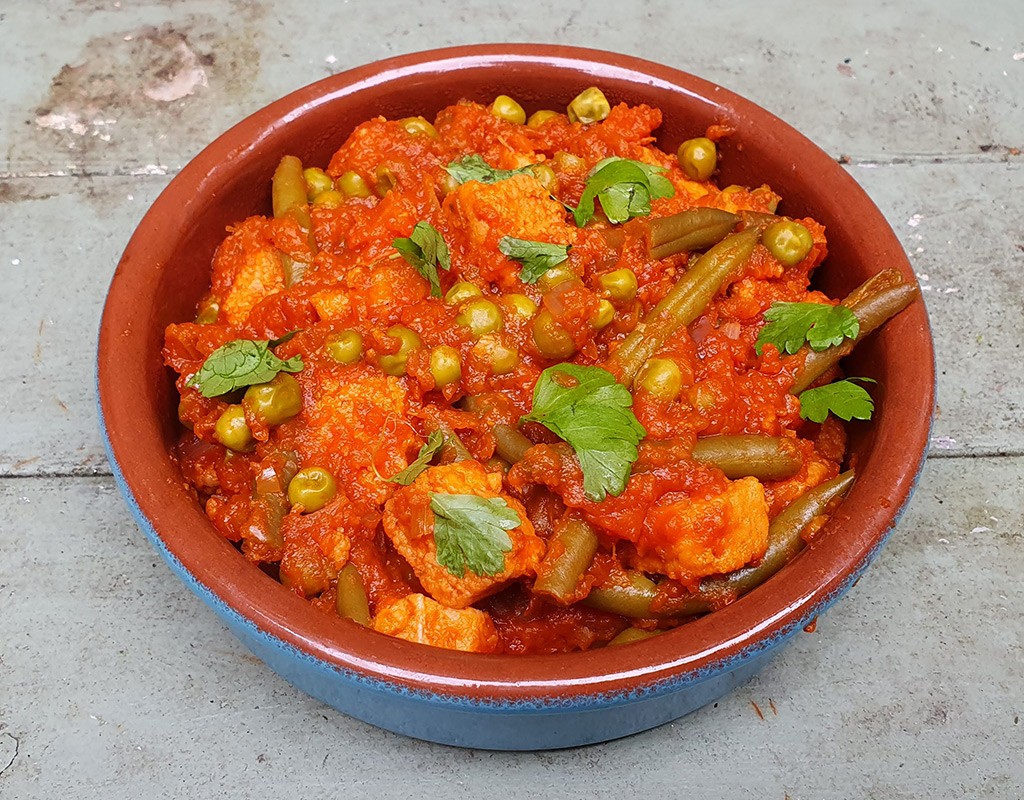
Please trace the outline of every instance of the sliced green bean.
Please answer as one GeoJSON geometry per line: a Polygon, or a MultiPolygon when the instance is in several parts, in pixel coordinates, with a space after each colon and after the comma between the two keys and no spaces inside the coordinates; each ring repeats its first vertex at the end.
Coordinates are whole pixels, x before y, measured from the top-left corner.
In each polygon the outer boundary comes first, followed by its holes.
{"type": "Polygon", "coordinates": [[[565,604],[571,602],[580,579],[592,563],[598,548],[598,537],[591,527],[581,520],[569,518],[553,538],[561,546],[558,551],[558,555],[551,559],[545,559],[541,566],[542,575],[535,582],[533,591],[551,596],[559,602],[565,604]]]}
{"type": "Polygon", "coordinates": [[[704,250],[718,243],[734,229],[740,218],[736,215],[726,211],[714,208],[693,208],[675,215],[650,221],[651,241],[650,257],[654,259],[661,259],[680,252],[704,250]]]}
{"type": "Polygon", "coordinates": [[[792,393],[800,393],[852,351],[866,336],[903,310],[919,296],[919,289],[916,284],[904,283],[893,285],[886,279],[874,283],[884,287],[872,293],[862,287],[854,290],[852,303],[847,297],[843,302],[857,317],[860,327],[857,337],[821,351],[815,351],[805,347],[806,356],[796,375],[792,393]]]}
{"type": "Polygon", "coordinates": [[[698,439],[692,450],[692,456],[695,460],[718,467],[730,480],[753,476],[761,481],[786,479],[798,473],[803,463],[802,453],[792,438],[746,434],[736,435],[719,435],[698,439]]]}
{"type": "Polygon", "coordinates": [[[449,425],[441,423],[437,426],[444,436],[444,443],[441,448],[440,453],[440,461],[445,464],[461,462],[462,461],[474,460],[474,457],[460,438],[449,425]]]}
{"type": "Polygon", "coordinates": [[[339,616],[352,620],[360,625],[367,626],[370,622],[370,612],[367,594],[361,578],[355,565],[349,562],[340,570],[337,580],[336,609],[339,616]]]}
{"type": "Polygon", "coordinates": [[[629,571],[626,584],[594,588],[583,602],[590,607],[632,618],[652,618],[651,604],[658,595],[657,585],[642,573],[637,571],[629,571]]]}
{"type": "Polygon", "coordinates": [[[523,434],[511,426],[500,423],[494,426],[493,431],[496,441],[496,451],[499,456],[511,464],[516,463],[522,459],[528,450],[534,446],[533,442],[523,434]]]}
{"type": "Polygon", "coordinates": [[[648,639],[655,637],[665,632],[661,630],[646,630],[634,627],[629,627],[610,640],[607,646],[618,646],[648,639]]]}
{"type": "Polygon", "coordinates": [[[629,387],[640,369],[664,344],[678,328],[688,325],[698,317],[726,283],[729,277],[748,260],[760,236],[759,230],[749,229],[730,235],[698,259],[636,329],[630,333],[608,360],[612,372],[619,375],[620,382],[629,387]]]}
{"type": "Polygon", "coordinates": [[[272,198],[273,214],[275,218],[293,217],[305,228],[309,229],[310,221],[308,210],[307,189],[301,160],[294,156],[284,156],[275,170],[272,181],[272,198]]]}

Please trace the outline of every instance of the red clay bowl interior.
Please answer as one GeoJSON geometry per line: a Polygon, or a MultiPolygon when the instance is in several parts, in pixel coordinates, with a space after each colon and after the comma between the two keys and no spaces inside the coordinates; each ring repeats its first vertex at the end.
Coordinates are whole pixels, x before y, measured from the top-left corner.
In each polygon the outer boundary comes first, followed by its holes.
{"type": "Polygon", "coordinates": [[[113,277],[100,331],[98,373],[101,407],[114,457],[135,500],[169,550],[205,587],[263,630],[331,664],[407,686],[472,697],[542,698],[636,689],[684,672],[708,669],[793,627],[837,593],[874,552],[909,496],[926,444],[933,404],[934,363],[926,312],[920,300],[856,351],[854,371],[877,379],[875,421],[856,425],[850,444],[860,477],[847,499],[809,548],[772,580],[728,607],[640,645],[558,656],[479,656],[426,647],[383,636],[320,613],[247,562],[213,528],[168,453],[176,437],[176,392],[160,353],[165,325],[192,317],[198,300],[208,286],[211,258],[228,225],[256,213],[269,213],[269,179],[280,156],[291,152],[312,164],[325,164],[357,123],[374,116],[431,115],[462,97],[487,102],[499,93],[512,93],[529,112],[544,107],[561,107],[585,86],[599,84],[612,102],[649,103],[665,111],[658,144],[667,151],[725,118],[739,131],[722,145],[720,182],[771,186],[783,196],[782,213],[812,216],[827,225],[830,254],[816,284],[831,295],[841,295],[883,267],[898,267],[909,281],[916,279],[898,241],[878,209],[834,160],[775,116],[719,86],[669,68],[622,55],[554,46],[484,45],[403,56],[336,75],[291,94],[241,122],[204,150],[173,180],[140,223],[113,277]]]}

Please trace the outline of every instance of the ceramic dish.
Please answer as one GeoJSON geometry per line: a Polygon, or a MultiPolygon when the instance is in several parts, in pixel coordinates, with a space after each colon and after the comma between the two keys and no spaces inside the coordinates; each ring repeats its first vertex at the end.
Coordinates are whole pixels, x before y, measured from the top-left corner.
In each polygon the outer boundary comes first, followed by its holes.
{"type": "Polygon", "coordinates": [[[658,637],[634,645],[555,656],[481,656],[427,647],[387,637],[321,613],[253,566],[213,528],[169,455],[177,435],[176,392],[160,354],[166,324],[190,318],[208,283],[211,258],[228,224],[269,210],[269,179],[281,155],[291,153],[312,164],[325,164],[355,125],[371,117],[429,116],[462,97],[487,102],[502,91],[514,94],[528,111],[561,106],[587,85],[600,85],[612,102],[654,104],[665,112],[658,144],[667,151],[722,118],[738,131],[722,144],[721,184],[769,184],[784,197],[782,213],[811,216],[827,225],[830,254],[815,283],[831,296],[841,296],[883,267],[893,267],[915,280],[902,248],[880,211],[834,160],[782,121],[745,99],[692,75],[635,58],[589,50],[537,45],[483,45],[408,55],[351,70],[306,87],[256,112],[207,147],[175,177],[138,226],[113,277],[100,329],[98,363],[100,413],[114,475],[139,525],[176,574],[269,666],[295,685],[347,714],[404,734],[454,745],[504,749],[558,748],[612,739],[662,724],[712,701],[753,675],[784,644],[850,587],[881,547],[905,507],[925,455],[934,397],[934,362],[926,312],[920,300],[870,339],[849,359],[855,372],[878,380],[874,421],[851,426],[850,451],[860,475],[849,496],[809,547],[770,581],[727,607],[658,637]]]}

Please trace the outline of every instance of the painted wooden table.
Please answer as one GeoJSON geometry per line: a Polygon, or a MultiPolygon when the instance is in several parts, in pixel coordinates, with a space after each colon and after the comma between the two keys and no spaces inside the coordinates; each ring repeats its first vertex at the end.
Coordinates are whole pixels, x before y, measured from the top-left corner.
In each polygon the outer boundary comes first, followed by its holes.
{"type": "Polygon", "coordinates": [[[601,796],[835,798],[1021,797],[1024,792],[1024,397],[1024,16],[1018,2],[954,2],[714,4],[638,3],[472,2],[439,6],[398,1],[304,2],[51,0],[5,4],[0,11],[0,204],[0,271],[4,295],[0,339],[0,798],[250,797],[260,793],[357,797],[601,796]],[[914,501],[887,549],[850,595],[747,685],[682,721],[614,743],[563,752],[510,754],[456,750],[405,739],[349,719],[297,692],[245,651],[151,553],[112,484],[94,414],[94,341],[103,296],[120,252],[148,204],[182,165],[214,136],[268,101],[330,73],[393,54],[449,44],[504,40],[572,43],[632,53],[694,72],[748,96],[791,122],[840,160],[887,214],[918,272],[933,323],[940,375],[932,450],[914,501]]]}

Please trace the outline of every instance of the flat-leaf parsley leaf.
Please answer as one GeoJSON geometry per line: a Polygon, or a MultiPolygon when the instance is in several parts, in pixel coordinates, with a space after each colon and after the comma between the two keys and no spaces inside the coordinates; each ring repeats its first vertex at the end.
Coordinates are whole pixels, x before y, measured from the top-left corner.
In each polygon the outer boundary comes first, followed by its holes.
{"type": "Polygon", "coordinates": [[[441,298],[441,290],[438,272],[438,266],[446,271],[450,269],[450,255],[449,250],[441,234],[431,225],[424,221],[419,221],[408,238],[395,238],[392,243],[406,261],[423,277],[430,283],[432,297],[441,298]]]}
{"type": "Polygon", "coordinates": [[[239,339],[227,343],[209,355],[198,372],[188,381],[188,385],[197,388],[203,396],[210,398],[222,395],[242,387],[269,382],[280,372],[300,372],[303,367],[302,357],[298,355],[284,361],[271,352],[269,340],[258,341],[239,339]]]}
{"type": "Polygon", "coordinates": [[[571,245],[562,245],[521,239],[509,236],[503,236],[499,242],[498,247],[503,254],[521,264],[520,279],[523,283],[533,284],[546,272],[551,268],[567,260],[571,245]]]}
{"type": "Polygon", "coordinates": [[[520,174],[529,174],[529,167],[524,167],[512,170],[505,170],[492,167],[479,155],[472,153],[448,164],[445,169],[460,185],[473,180],[486,184],[492,184],[520,174]]]}
{"type": "Polygon", "coordinates": [[[871,378],[850,378],[815,388],[806,390],[799,395],[801,417],[816,423],[824,422],[829,413],[847,422],[852,419],[869,420],[875,408],[869,393],[861,386],[857,385],[854,381],[875,383],[871,378]]]}
{"type": "Polygon", "coordinates": [[[582,227],[593,218],[595,211],[595,200],[599,201],[609,221],[613,223],[622,223],[633,217],[645,216],[650,213],[651,200],[675,196],[675,189],[671,181],[664,177],[665,168],[655,166],[634,160],[612,157],[600,161],[591,172],[578,205],[573,211],[575,221],[578,227],[582,227]]]}
{"type": "Polygon", "coordinates": [[[851,310],[841,305],[833,306],[821,303],[803,302],[775,302],[763,315],[768,324],[763,327],[755,344],[756,354],[761,355],[764,345],[770,343],[775,345],[780,353],[795,354],[807,342],[813,350],[818,351],[840,344],[846,339],[855,339],[859,333],[859,321],[851,310]]]}
{"type": "Polygon", "coordinates": [[[501,574],[505,568],[505,553],[512,549],[512,542],[507,532],[522,525],[519,515],[500,497],[485,498],[476,495],[432,493],[430,504],[434,517],[434,537],[437,561],[454,575],[462,577],[467,569],[480,576],[501,574]]]}
{"type": "Polygon", "coordinates": [[[575,451],[583,473],[585,494],[589,499],[599,502],[609,494],[616,496],[622,493],[630,475],[632,464],[638,456],[637,445],[647,433],[631,410],[632,397],[626,388],[616,382],[613,375],[600,367],[560,364],[545,369],[535,386],[532,411],[522,420],[538,422],[565,440],[575,451]]]}
{"type": "Polygon", "coordinates": [[[405,486],[410,484],[423,472],[427,469],[433,457],[445,443],[445,435],[439,430],[435,430],[429,434],[428,438],[421,448],[416,459],[405,468],[388,480],[393,483],[405,486]]]}

